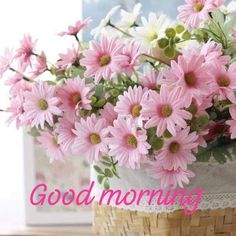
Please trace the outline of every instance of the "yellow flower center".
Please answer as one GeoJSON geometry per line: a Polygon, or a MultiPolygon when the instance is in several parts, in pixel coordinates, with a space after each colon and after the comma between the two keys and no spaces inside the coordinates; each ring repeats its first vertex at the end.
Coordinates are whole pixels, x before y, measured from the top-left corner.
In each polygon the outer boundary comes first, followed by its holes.
{"type": "Polygon", "coordinates": [[[108,55],[102,55],[99,60],[99,62],[100,66],[104,66],[109,64],[111,60],[111,57],[108,55]]]}
{"type": "Polygon", "coordinates": [[[193,4],[193,9],[195,12],[199,12],[204,8],[204,4],[200,2],[195,2],[197,3],[193,4]]]}
{"type": "Polygon", "coordinates": [[[133,148],[137,148],[137,140],[135,136],[133,135],[128,135],[127,138],[127,143],[129,147],[133,148]]]}
{"type": "Polygon", "coordinates": [[[148,38],[148,39],[151,43],[152,41],[157,39],[158,37],[157,33],[156,32],[151,34],[150,34],[148,38]]]}
{"type": "Polygon", "coordinates": [[[174,154],[175,153],[177,153],[178,152],[180,148],[180,144],[176,142],[172,142],[169,146],[169,151],[174,154]]]}
{"type": "Polygon", "coordinates": [[[76,105],[80,100],[81,102],[81,97],[79,93],[77,93],[72,96],[72,102],[76,105]]]}
{"type": "Polygon", "coordinates": [[[197,78],[196,80],[196,77],[193,72],[191,72],[186,74],[185,74],[184,78],[187,85],[190,86],[194,86],[196,82],[197,78]]]}
{"type": "Polygon", "coordinates": [[[227,76],[223,75],[219,78],[218,77],[218,81],[217,81],[219,86],[222,87],[228,87],[230,84],[230,80],[227,76]]]}
{"type": "Polygon", "coordinates": [[[38,102],[38,106],[40,109],[41,110],[47,110],[48,108],[48,102],[46,100],[42,99],[41,98],[38,102]]]}
{"type": "Polygon", "coordinates": [[[161,108],[161,115],[164,117],[169,117],[172,113],[173,112],[171,107],[168,105],[163,105],[161,108]]]}
{"type": "Polygon", "coordinates": [[[131,113],[133,117],[139,117],[140,116],[140,112],[142,108],[142,106],[140,105],[134,105],[131,110],[131,113]]]}
{"type": "Polygon", "coordinates": [[[91,144],[95,145],[101,143],[101,139],[99,135],[100,134],[95,133],[93,135],[92,133],[89,137],[89,141],[90,139],[91,144]]]}

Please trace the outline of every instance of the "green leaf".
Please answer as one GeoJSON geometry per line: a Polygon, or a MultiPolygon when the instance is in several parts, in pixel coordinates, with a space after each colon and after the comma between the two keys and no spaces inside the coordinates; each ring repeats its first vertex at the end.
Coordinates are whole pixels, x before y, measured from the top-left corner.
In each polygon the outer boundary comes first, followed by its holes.
{"type": "Polygon", "coordinates": [[[233,157],[236,157],[236,143],[234,143],[232,150],[233,157]]]}
{"type": "Polygon", "coordinates": [[[218,23],[219,23],[222,28],[224,24],[224,20],[225,21],[224,15],[221,11],[217,10],[218,11],[215,11],[211,13],[212,15],[213,20],[218,23]]]}
{"type": "Polygon", "coordinates": [[[104,174],[104,173],[100,167],[96,165],[93,166],[96,172],[100,174],[104,174]]]}
{"type": "Polygon", "coordinates": [[[103,155],[102,160],[107,162],[111,162],[111,158],[107,156],[104,156],[103,155]]]}
{"type": "Polygon", "coordinates": [[[104,185],[104,189],[110,189],[110,185],[108,180],[107,178],[104,182],[103,187],[104,185]]]}
{"type": "Polygon", "coordinates": [[[97,179],[99,184],[102,184],[103,180],[104,180],[105,176],[99,175],[98,174],[97,179]]]}
{"type": "Polygon", "coordinates": [[[95,95],[96,97],[100,97],[104,95],[104,88],[102,84],[98,85],[97,85],[95,89],[95,95]]]}
{"type": "Polygon", "coordinates": [[[206,152],[199,153],[196,155],[197,159],[197,161],[202,162],[208,162],[210,159],[212,154],[211,151],[204,151],[206,152]]]}
{"type": "Polygon", "coordinates": [[[218,148],[217,148],[213,150],[212,153],[215,160],[221,164],[222,164],[226,163],[226,159],[225,155],[221,152],[220,152],[218,148]]]}
{"type": "Polygon", "coordinates": [[[100,162],[104,165],[108,167],[111,167],[112,165],[112,163],[106,162],[101,160],[100,162]]]}
{"type": "Polygon", "coordinates": [[[112,173],[118,178],[120,178],[116,170],[114,169],[112,169],[112,173]]]}
{"type": "Polygon", "coordinates": [[[31,130],[27,132],[30,136],[35,137],[41,136],[40,135],[40,134],[39,130],[35,127],[34,127],[30,129],[31,130]]]}
{"type": "Polygon", "coordinates": [[[105,170],[105,176],[110,177],[110,178],[113,177],[113,174],[111,170],[107,168],[105,170]]]}

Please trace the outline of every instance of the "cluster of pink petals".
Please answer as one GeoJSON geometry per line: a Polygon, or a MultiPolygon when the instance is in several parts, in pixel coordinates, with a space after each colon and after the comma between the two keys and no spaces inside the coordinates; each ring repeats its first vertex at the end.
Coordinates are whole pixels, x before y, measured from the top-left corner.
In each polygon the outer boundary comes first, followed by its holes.
{"type": "Polygon", "coordinates": [[[179,7],[178,8],[179,14],[177,18],[182,21],[183,21],[186,26],[190,28],[197,28],[200,24],[201,23],[207,21],[209,18],[209,13],[213,11],[223,3],[223,1],[221,0],[220,1],[214,0],[185,0],[186,4],[179,7]]]}
{"type": "Polygon", "coordinates": [[[89,18],[85,18],[87,19],[80,21],[82,20],[77,21],[74,26],[69,26],[67,31],[60,32],[58,35],[63,36],[67,35],[71,35],[75,36],[76,35],[83,29],[87,27],[88,27],[88,25],[93,21],[89,18]]]}
{"type": "Polygon", "coordinates": [[[11,50],[7,48],[4,50],[4,54],[0,56],[0,79],[4,73],[9,69],[11,64],[13,61],[15,56],[14,55],[12,51],[13,50],[11,50]]]}
{"type": "Polygon", "coordinates": [[[148,71],[148,72],[143,75],[140,81],[140,84],[144,87],[145,87],[149,89],[155,90],[161,82],[160,81],[161,78],[160,73],[153,69],[153,70],[148,71]]]}
{"type": "Polygon", "coordinates": [[[231,138],[234,139],[236,138],[236,108],[234,107],[233,107],[229,109],[230,114],[232,118],[232,120],[229,120],[225,122],[230,126],[230,128],[231,138]]]}

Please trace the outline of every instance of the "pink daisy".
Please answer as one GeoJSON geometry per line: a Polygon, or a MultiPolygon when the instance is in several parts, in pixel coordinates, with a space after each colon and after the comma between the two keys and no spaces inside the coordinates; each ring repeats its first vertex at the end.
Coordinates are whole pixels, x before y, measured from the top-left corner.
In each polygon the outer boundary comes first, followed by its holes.
{"type": "Polygon", "coordinates": [[[187,124],[185,120],[186,119],[188,120],[192,118],[191,114],[183,109],[184,105],[183,104],[184,102],[180,87],[175,88],[171,91],[168,90],[167,86],[163,85],[161,89],[159,94],[153,90],[149,91],[149,98],[143,100],[142,104],[142,108],[141,114],[146,118],[150,118],[145,125],[145,128],[157,127],[156,134],[160,137],[164,133],[166,129],[174,136],[176,135],[176,129],[175,124],[182,128],[186,128],[187,124]]]}
{"type": "Polygon", "coordinates": [[[24,102],[24,98],[22,94],[18,94],[18,95],[11,99],[10,105],[7,109],[7,113],[8,112],[10,113],[10,117],[8,118],[6,122],[7,124],[11,124],[13,122],[17,123],[16,124],[17,129],[21,126],[23,125],[22,120],[22,116],[24,112],[23,106],[24,102]]]}
{"type": "Polygon", "coordinates": [[[138,58],[139,57],[141,53],[140,50],[140,46],[138,45],[133,41],[132,41],[128,43],[123,47],[122,54],[126,56],[128,58],[121,63],[122,71],[126,73],[129,77],[130,76],[133,74],[134,68],[140,64],[138,58]]]}
{"type": "Polygon", "coordinates": [[[211,96],[206,98],[202,101],[201,105],[200,103],[199,105],[195,99],[193,99],[191,104],[188,108],[188,112],[189,111],[196,116],[200,116],[204,114],[208,114],[206,113],[206,109],[207,109],[213,106],[212,102],[212,98],[211,96]]]}
{"type": "Polygon", "coordinates": [[[179,168],[176,170],[168,170],[164,169],[162,165],[160,165],[160,162],[156,161],[152,163],[152,167],[148,169],[148,174],[154,178],[160,180],[161,182],[161,187],[163,188],[167,188],[171,186],[172,188],[176,188],[178,186],[182,188],[183,188],[183,183],[188,184],[189,184],[189,178],[193,178],[195,175],[192,171],[188,170],[183,170],[180,168],[179,168]]]}
{"type": "Polygon", "coordinates": [[[230,120],[226,121],[226,124],[230,126],[231,139],[235,139],[236,137],[236,109],[235,107],[231,107],[229,110],[232,120],[230,120]]]}
{"type": "Polygon", "coordinates": [[[114,120],[116,120],[118,115],[116,111],[115,113],[114,106],[110,103],[106,103],[106,104],[103,108],[100,113],[101,113],[101,117],[105,119],[109,125],[112,125],[114,120]]]}
{"type": "Polygon", "coordinates": [[[58,144],[57,136],[52,133],[53,132],[47,131],[42,131],[39,137],[37,137],[37,140],[41,146],[46,152],[46,155],[50,158],[50,162],[52,162],[55,160],[64,160],[65,158],[65,153],[63,152],[61,147],[59,143],[58,144]]]}
{"type": "Polygon", "coordinates": [[[61,86],[57,91],[57,96],[60,97],[61,102],[60,109],[65,112],[65,115],[70,118],[74,118],[76,115],[76,110],[80,108],[86,109],[87,110],[91,110],[91,107],[89,98],[92,94],[91,91],[91,87],[85,84],[85,80],[78,77],[75,78],[66,80],[64,85],[61,86]]]}
{"type": "Polygon", "coordinates": [[[75,124],[75,128],[74,132],[77,136],[77,138],[74,143],[72,147],[73,153],[77,153],[81,155],[85,155],[91,163],[94,161],[99,161],[99,160],[102,156],[107,154],[108,150],[106,142],[107,132],[106,130],[107,124],[106,120],[102,118],[98,119],[93,113],[92,116],[87,118],[86,120],[82,118],[80,121],[75,124]]]}
{"type": "Polygon", "coordinates": [[[204,63],[204,58],[202,55],[198,55],[193,53],[188,53],[190,54],[185,54],[178,57],[178,62],[172,60],[170,69],[163,72],[166,78],[165,82],[169,85],[173,87],[180,86],[183,90],[183,98],[185,107],[189,107],[193,99],[194,98],[200,105],[205,96],[209,96],[211,92],[209,84],[212,82],[212,77],[210,73],[210,66],[204,63]]]}
{"type": "Polygon", "coordinates": [[[62,150],[66,153],[72,154],[72,146],[74,143],[77,137],[77,135],[72,131],[75,130],[75,121],[71,120],[73,119],[68,119],[68,118],[64,116],[64,117],[59,119],[59,121],[56,131],[58,134],[58,142],[61,146],[62,150]]]}
{"type": "Polygon", "coordinates": [[[98,83],[102,78],[105,79],[109,79],[116,73],[121,72],[121,66],[120,66],[123,61],[127,60],[127,57],[123,55],[122,54],[123,45],[117,41],[118,40],[114,38],[109,41],[107,38],[103,37],[102,36],[100,44],[94,41],[93,40],[90,44],[90,49],[84,51],[84,58],[79,61],[81,65],[86,67],[85,77],[91,77],[95,76],[95,82],[98,83]]]}
{"type": "Polygon", "coordinates": [[[36,63],[34,64],[34,68],[32,72],[33,76],[36,77],[42,74],[46,71],[48,67],[47,66],[47,60],[46,56],[44,52],[43,52],[38,56],[36,58],[36,63]]]}
{"type": "Polygon", "coordinates": [[[24,37],[21,41],[21,45],[19,49],[17,51],[17,56],[20,60],[20,63],[23,64],[30,64],[31,66],[31,58],[34,52],[33,51],[36,45],[37,40],[33,41],[30,35],[24,35],[24,37]]]}
{"type": "Polygon", "coordinates": [[[11,64],[13,61],[15,56],[13,55],[13,51],[7,48],[5,48],[4,53],[1,57],[0,55],[0,79],[6,71],[10,68],[11,64]]]}
{"type": "Polygon", "coordinates": [[[56,64],[60,69],[64,70],[68,68],[74,64],[76,64],[79,58],[80,54],[78,49],[76,49],[73,45],[73,48],[69,49],[67,49],[67,53],[63,54],[59,54],[60,59],[58,60],[56,64]]]}
{"type": "Polygon", "coordinates": [[[141,86],[137,87],[138,86],[133,87],[135,88],[129,87],[127,92],[126,90],[123,95],[119,95],[118,97],[118,101],[114,109],[120,116],[123,116],[132,118],[136,120],[140,120],[141,116],[141,112],[142,108],[141,102],[145,93],[147,90],[142,88],[141,86]]]}
{"type": "Polygon", "coordinates": [[[109,147],[110,148],[109,155],[114,156],[118,162],[119,166],[125,166],[132,169],[140,168],[140,164],[145,158],[148,153],[150,146],[147,142],[146,130],[142,129],[137,129],[135,122],[131,119],[124,120],[123,118],[119,118],[113,122],[113,126],[108,128],[111,134],[111,138],[108,139],[109,147]]]}
{"type": "Polygon", "coordinates": [[[92,21],[90,18],[87,18],[81,21],[80,20],[76,22],[74,26],[69,26],[67,31],[63,32],[60,32],[58,35],[62,36],[67,35],[71,35],[76,36],[80,31],[88,26],[92,21]]]}
{"type": "Polygon", "coordinates": [[[183,21],[187,27],[192,28],[197,28],[200,24],[200,23],[204,22],[209,19],[209,13],[213,11],[216,7],[213,2],[213,0],[185,0],[186,4],[178,7],[179,14],[177,18],[179,20],[183,21]]]}
{"type": "Polygon", "coordinates": [[[38,128],[39,126],[43,129],[45,125],[45,121],[46,122],[52,127],[54,123],[53,118],[54,115],[60,115],[61,111],[58,107],[59,101],[58,97],[56,97],[55,93],[55,89],[54,87],[49,85],[45,82],[43,82],[38,84],[34,84],[32,87],[32,91],[28,91],[24,93],[25,98],[25,102],[23,106],[24,108],[24,121],[29,121],[32,127],[36,126],[38,128]]]}
{"type": "Polygon", "coordinates": [[[176,170],[179,168],[186,170],[188,164],[192,164],[195,160],[196,162],[196,157],[192,154],[192,150],[196,148],[197,148],[198,144],[196,141],[197,141],[198,137],[195,132],[189,133],[190,129],[188,126],[186,129],[181,130],[177,132],[176,136],[170,138],[165,140],[164,143],[163,147],[159,153],[158,153],[156,158],[161,161],[163,168],[168,170],[172,170],[172,169],[176,170]]]}
{"type": "Polygon", "coordinates": [[[156,88],[157,90],[157,86],[160,85],[160,73],[155,70],[150,70],[149,72],[144,74],[141,79],[140,82],[141,85],[149,89],[155,90],[156,88]]]}
{"type": "Polygon", "coordinates": [[[218,97],[220,100],[229,99],[232,103],[236,102],[234,91],[236,88],[236,79],[235,81],[236,75],[236,62],[232,64],[227,68],[225,66],[221,66],[217,65],[213,66],[212,71],[213,76],[214,74],[214,78],[212,81],[211,85],[214,92],[220,96],[218,97]]]}

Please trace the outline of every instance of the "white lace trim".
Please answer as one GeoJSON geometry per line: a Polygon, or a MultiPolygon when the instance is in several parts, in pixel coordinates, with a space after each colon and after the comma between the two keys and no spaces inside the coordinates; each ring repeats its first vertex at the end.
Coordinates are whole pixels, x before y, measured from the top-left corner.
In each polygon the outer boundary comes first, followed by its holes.
{"type": "MultiPolygon", "coordinates": [[[[231,208],[235,208],[236,206],[236,193],[224,193],[220,194],[215,194],[203,195],[199,204],[197,208],[199,210],[206,210],[210,209],[211,210],[218,209],[231,208]]],[[[144,198],[139,205],[130,205],[128,206],[123,204],[117,205],[116,205],[113,200],[109,205],[113,207],[119,208],[127,210],[144,212],[149,213],[156,213],[171,212],[182,209],[186,208],[189,210],[193,209],[192,208],[186,205],[185,207],[177,204],[172,205],[168,206],[160,205],[154,205],[156,204],[148,205],[147,203],[147,199],[144,198]]],[[[95,199],[98,203],[99,198],[97,195],[95,199]]]]}

